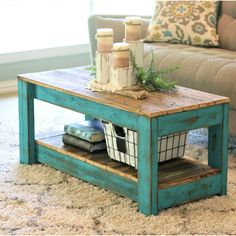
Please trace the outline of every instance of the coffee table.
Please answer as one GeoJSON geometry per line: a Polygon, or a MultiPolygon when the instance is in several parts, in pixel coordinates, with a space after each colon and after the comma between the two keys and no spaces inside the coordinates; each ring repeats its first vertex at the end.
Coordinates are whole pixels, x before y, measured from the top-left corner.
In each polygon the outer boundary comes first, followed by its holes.
{"type": "Polygon", "coordinates": [[[227,147],[228,133],[228,120],[229,98],[182,87],[178,87],[177,92],[153,92],[145,100],[135,100],[131,98],[118,95],[90,91],[85,88],[90,78],[89,73],[81,68],[66,69],[20,75],[18,79],[20,140],[20,163],[27,164],[43,163],[86,181],[137,201],[139,210],[146,215],[157,215],[159,210],[185,202],[207,197],[213,195],[225,195],[227,191],[227,165],[228,151],[227,147]],[[51,134],[41,139],[35,139],[34,126],[34,98],[85,114],[89,116],[111,122],[117,125],[130,128],[138,132],[138,171],[129,166],[110,159],[105,151],[100,153],[92,154],[78,149],[63,145],[61,135],[51,134]],[[157,138],[177,132],[195,129],[201,127],[209,127],[208,165],[184,158],[179,158],[159,164],[157,138]]]}

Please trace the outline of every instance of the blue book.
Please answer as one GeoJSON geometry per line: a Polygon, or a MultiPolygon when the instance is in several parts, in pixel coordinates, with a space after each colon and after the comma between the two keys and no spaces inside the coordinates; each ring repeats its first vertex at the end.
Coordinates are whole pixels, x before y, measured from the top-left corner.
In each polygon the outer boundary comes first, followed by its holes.
{"type": "Polygon", "coordinates": [[[89,142],[99,142],[105,140],[105,136],[104,133],[103,128],[99,120],[92,120],[88,121],[83,121],[79,123],[67,124],[64,127],[64,129],[65,133],[78,138],[85,140],[89,142]]]}

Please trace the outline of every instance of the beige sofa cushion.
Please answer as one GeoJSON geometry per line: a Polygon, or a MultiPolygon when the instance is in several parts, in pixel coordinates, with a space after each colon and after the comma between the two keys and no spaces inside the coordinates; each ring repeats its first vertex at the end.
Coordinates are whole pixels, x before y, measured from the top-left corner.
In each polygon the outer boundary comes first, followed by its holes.
{"type": "Polygon", "coordinates": [[[219,1],[157,1],[155,11],[149,26],[146,34],[145,41],[150,42],[159,42],[180,43],[192,45],[205,46],[219,46],[216,23],[217,25],[217,15],[219,7],[219,1]]]}
{"type": "Polygon", "coordinates": [[[221,16],[218,23],[218,31],[221,47],[229,50],[236,51],[236,1],[223,1],[221,4],[221,16]]]}
{"type": "Polygon", "coordinates": [[[208,92],[230,97],[231,102],[230,104],[233,109],[236,109],[236,52],[234,52],[222,49],[210,48],[209,49],[184,45],[162,43],[156,43],[150,44],[145,44],[145,67],[147,67],[151,59],[151,48],[155,50],[154,57],[154,65],[158,68],[174,65],[180,65],[180,68],[172,74],[165,76],[169,79],[174,80],[180,85],[208,92]]]}

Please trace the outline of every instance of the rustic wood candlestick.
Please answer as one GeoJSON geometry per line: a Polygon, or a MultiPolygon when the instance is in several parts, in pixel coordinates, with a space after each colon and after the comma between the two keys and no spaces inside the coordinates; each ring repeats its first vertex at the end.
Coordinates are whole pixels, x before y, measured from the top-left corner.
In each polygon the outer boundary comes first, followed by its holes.
{"type": "Polygon", "coordinates": [[[121,89],[121,88],[130,87],[133,83],[134,79],[132,66],[130,66],[130,56],[129,47],[128,43],[122,42],[124,43],[115,43],[113,46],[113,56],[112,60],[111,77],[110,84],[116,88],[121,89]]]}
{"type": "Polygon", "coordinates": [[[144,44],[143,40],[136,41],[132,41],[128,42],[124,39],[123,41],[128,43],[129,45],[129,50],[132,52],[135,57],[136,64],[140,67],[143,67],[144,61],[144,44]]]}
{"type": "Polygon", "coordinates": [[[105,84],[109,83],[110,79],[110,72],[112,60],[112,53],[102,53],[96,52],[96,79],[97,83],[101,84],[105,84]]]}
{"type": "Polygon", "coordinates": [[[119,68],[111,68],[111,77],[110,84],[114,87],[118,89],[126,88],[130,87],[135,84],[135,80],[133,74],[133,67],[131,66],[127,67],[119,68]]]}

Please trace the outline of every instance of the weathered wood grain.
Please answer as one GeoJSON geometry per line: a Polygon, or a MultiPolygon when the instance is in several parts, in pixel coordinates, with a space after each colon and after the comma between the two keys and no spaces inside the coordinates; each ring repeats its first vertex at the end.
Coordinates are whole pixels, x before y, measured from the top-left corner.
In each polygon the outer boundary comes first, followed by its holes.
{"type": "Polygon", "coordinates": [[[222,153],[221,158],[222,162],[221,171],[221,190],[220,194],[222,195],[226,195],[227,193],[227,186],[228,168],[228,140],[229,134],[228,130],[229,122],[229,104],[224,104],[223,107],[223,113],[222,132],[222,153]]]}
{"type": "Polygon", "coordinates": [[[139,210],[146,215],[157,214],[157,181],[158,163],[157,165],[158,160],[157,143],[157,139],[153,139],[152,134],[152,124],[148,118],[140,116],[139,118],[138,139],[138,144],[139,142],[138,149],[138,200],[139,210]],[[153,167],[157,167],[154,170],[153,167]]]}
{"type": "Polygon", "coordinates": [[[188,182],[190,183],[176,185],[168,188],[164,188],[159,191],[158,208],[161,209],[167,208],[173,206],[174,206],[187,202],[199,199],[208,197],[212,195],[215,195],[220,193],[220,184],[219,186],[220,178],[220,174],[217,174],[203,178],[196,179],[194,182],[188,182]]]}
{"type": "Polygon", "coordinates": [[[59,91],[63,91],[64,93],[72,95],[76,97],[85,98],[88,100],[114,107],[123,110],[150,117],[154,117],[165,114],[171,114],[187,110],[191,110],[202,107],[229,102],[228,98],[199,91],[178,86],[177,91],[164,93],[154,92],[149,94],[148,98],[141,100],[134,100],[134,99],[118,95],[90,91],[85,88],[90,79],[89,72],[82,70],[79,68],[72,68],[68,69],[20,75],[18,78],[27,82],[39,85],[59,91]]]}
{"type": "Polygon", "coordinates": [[[191,111],[187,111],[179,113],[169,115],[161,116],[157,119],[158,126],[158,130],[157,131],[160,136],[164,136],[173,133],[183,131],[196,129],[198,128],[211,126],[219,124],[222,122],[222,105],[215,105],[217,106],[206,107],[198,109],[191,111]]]}
{"type": "Polygon", "coordinates": [[[52,167],[79,178],[93,184],[104,188],[110,190],[123,196],[129,197],[135,201],[137,201],[137,183],[133,181],[118,175],[115,175],[111,172],[105,171],[97,166],[93,165],[72,157],[61,152],[56,152],[52,149],[45,146],[39,145],[41,144],[36,144],[36,156],[39,162],[46,164],[52,167]]]}
{"type": "Polygon", "coordinates": [[[130,67],[114,68],[112,66],[111,71],[111,77],[110,84],[115,88],[126,88],[130,87],[135,84],[136,81],[135,81],[133,73],[133,68],[132,66],[128,66],[130,67]]]}
{"type": "Polygon", "coordinates": [[[90,79],[89,73],[79,68],[68,69],[28,74],[19,76],[19,103],[20,125],[20,154],[21,162],[27,164],[39,162],[44,163],[94,184],[128,197],[138,202],[139,208],[145,215],[157,214],[159,209],[215,194],[226,194],[227,186],[227,148],[229,99],[224,97],[177,86],[177,91],[167,92],[152,92],[145,100],[135,100],[131,98],[112,94],[87,91],[86,86],[90,79]],[[49,135],[34,141],[34,112],[33,102],[34,98],[77,111],[91,117],[98,118],[135,130],[139,133],[138,152],[138,171],[127,165],[110,159],[105,151],[92,154],[63,144],[61,133],[49,135]],[[180,131],[192,129],[209,126],[209,166],[182,158],[174,159],[158,164],[158,151],[157,141],[158,137],[180,131]]]}
{"type": "Polygon", "coordinates": [[[132,176],[134,172],[133,168],[129,167],[129,166],[116,161],[110,159],[106,151],[103,151],[95,153],[91,153],[63,144],[62,139],[62,135],[57,135],[59,136],[54,136],[41,139],[36,141],[36,143],[43,146],[65,155],[70,156],[81,161],[83,161],[100,168],[119,175],[126,178],[130,179],[134,181],[137,181],[137,177],[132,176]]]}
{"type": "Polygon", "coordinates": [[[184,158],[180,158],[173,161],[176,165],[176,168],[171,170],[168,169],[168,164],[166,163],[167,168],[164,170],[160,167],[163,165],[160,165],[159,170],[159,177],[158,175],[159,183],[158,188],[161,189],[165,189],[173,186],[182,185],[188,183],[197,181],[199,179],[214,175],[219,174],[219,169],[209,167],[208,165],[201,164],[196,161],[192,161],[184,158]],[[180,163],[178,166],[178,162],[180,163]]]}
{"type": "Polygon", "coordinates": [[[110,81],[111,73],[110,69],[112,61],[112,53],[102,53],[96,52],[96,79],[99,84],[106,84],[110,81]]]}
{"type": "Polygon", "coordinates": [[[213,167],[216,168],[220,169],[221,173],[221,180],[220,178],[221,186],[221,195],[225,195],[227,192],[227,180],[228,158],[228,120],[229,108],[228,104],[224,104],[223,107],[222,114],[223,112],[223,118],[221,123],[217,125],[210,127],[209,128],[208,139],[209,137],[208,154],[208,164],[213,167]]]}
{"type": "Polygon", "coordinates": [[[133,54],[134,56],[135,54],[135,60],[136,64],[140,67],[143,67],[144,61],[144,44],[143,40],[135,41],[130,41],[128,42],[124,39],[123,41],[129,44],[129,49],[133,54]]]}
{"type": "MultiPolygon", "coordinates": [[[[62,154],[87,163],[95,166],[112,173],[118,175],[136,182],[138,181],[137,171],[133,168],[123,163],[112,160],[108,156],[106,151],[95,153],[92,154],[70,146],[63,144],[62,139],[62,134],[50,136],[48,133],[48,137],[44,137],[36,141],[37,145],[43,146],[49,149],[53,150],[62,154]]],[[[158,183],[153,180],[153,188],[158,185],[159,189],[169,188],[169,187],[196,181],[197,180],[204,177],[217,174],[220,172],[219,168],[214,168],[204,164],[184,158],[177,158],[158,164],[158,183]]],[[[156,165],[152,165],[152,168],[156,168],[157,162],[156,165]]],[[[140,188],[141,194],[143,194],[143,190],[140,188]]],[[[154,152],[156,150],[151,150],[154,152]]],[[[50,159],[50,156],[47,157],[50,159]]],[[[154,160],[152,163],[154,164],[154,160]]]]}
{"type": "Polygon", "coordinates": [[[88,114],[91,117],[97,118],[112,122],[112,123],[121,125],[136,130],[137,128],[137,115],[131,112],[110,107],[103,104],[97,103],[78,97],[73,96],[53,89],[40,86],[36,86],[35,91],[35,98],[44,101],[66,108],[79,112],[88,114]]]}

